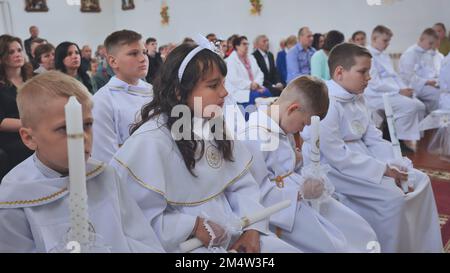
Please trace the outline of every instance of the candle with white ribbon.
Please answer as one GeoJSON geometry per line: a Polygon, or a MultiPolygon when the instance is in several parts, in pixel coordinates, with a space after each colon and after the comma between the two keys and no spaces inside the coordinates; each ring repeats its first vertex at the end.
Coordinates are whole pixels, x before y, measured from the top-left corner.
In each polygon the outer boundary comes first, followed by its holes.
{"type": "MultiPolygon", "coordinates": [[[[244,217],[241,220],[241,227],[244,228],[263,220],[280,211],[290,206],[291,204],[291,200],[286,200],[270,207],[264,209],[250,216],[244,217]]],[[[181,252],[186,253],[196,249],[203,245],[201,241],[197,238],[193,238],[180,244],[180,248],[181,252]]]]}
{"type": "Polygon", "coordinates": [[[316,166],[320,166],[320,117],[316,116],[312,116],[314,117],[311,117],[310,136],[311,141],[310,146],[310,151],[311,153],[310,158],[314,165],[316,166]]]}
{"type": "MultiPolygon", "coordinates": [[[[396,161],[402,161],[403,159],[399,141],[397,137],[397,136],[394,123],[393,111],[389,98],[389,94],[383,94],[383,98],[385,110],[390,136],[393,149],[394,155],[396,161]]],[[[405,193],[408,193],[409,191],[407,182],[402,182],[402,188],[405,193]]]]}
{"type": "Polygon", "coordinates": [[[84,143],[84,135],[82,113],[82,107],[75,97],[70,97],[68,102],[65,107],[66,128],[68,145],[68,154],[70,189],[69,194],[70,206],[69,204],[70,212],[71,229],[69,235],[69,241],[75,241],[81,244],[86,244],[89,240],[89,225],[86,183],[86,169],[84,143]]]}

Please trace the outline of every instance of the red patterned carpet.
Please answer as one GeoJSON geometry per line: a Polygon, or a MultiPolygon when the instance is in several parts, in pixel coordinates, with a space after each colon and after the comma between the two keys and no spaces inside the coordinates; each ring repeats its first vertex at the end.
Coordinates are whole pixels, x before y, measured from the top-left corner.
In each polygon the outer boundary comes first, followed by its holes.
{"type": "Polygon", "coordinates": [[[427,173],[430,177],[437,204],[440,220],[442,236],[445,251],[450,254],[450,161],[443,160],[438,156],[428,154],[427,149],[428,144],[434,132],[427,132],[423,140],[419,143],[418,150],[415,154],[410,154],[406,155],[413,161],[415,167],[427,173]]]}

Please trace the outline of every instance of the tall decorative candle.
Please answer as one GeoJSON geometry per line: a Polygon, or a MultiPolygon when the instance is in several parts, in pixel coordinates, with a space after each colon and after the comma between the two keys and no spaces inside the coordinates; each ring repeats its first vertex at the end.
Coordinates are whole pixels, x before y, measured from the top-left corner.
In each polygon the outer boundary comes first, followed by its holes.
{"type": "Polygon", "coordinates": [[[81,104],[77,101],[75,97],[70,97],[68,102],[65,107],[66,129],[67,133],[68,145],[69,173],[70,185],[70,210],[71,230],[69,234],[69,241],[75,241],[81,244],[86,244],[89,240],[89,233],[88,210],[87,200],[86,179],[86,171],[84,145],[84,135],[81,104]]]}
{"type": "Polygon", "coordinates": [[[320,117],[316,116],[312,116],[314,117],[311,117],[311,123],[310,130],[311,134],[310,139],[311,139],[310,148],[311,155],[310,156],[311,161],[317,166],[321,165],[320,164],[320,117]]]}
{"type": "MultiPolygon", "coordinates": [[[[398,140],[394,124],[393,112],[392,107],[389,100],[389,94],[383,94],[383,98],[385,110],[385,114],[386,114],[389,131],[392,145],[395,159],[397,161],[401,161],[403,157],[401,151],[399,140],[398,140]]],[[[407,182],[402,182],[402,188],[405,193],[409,192],[407,182]]]]}

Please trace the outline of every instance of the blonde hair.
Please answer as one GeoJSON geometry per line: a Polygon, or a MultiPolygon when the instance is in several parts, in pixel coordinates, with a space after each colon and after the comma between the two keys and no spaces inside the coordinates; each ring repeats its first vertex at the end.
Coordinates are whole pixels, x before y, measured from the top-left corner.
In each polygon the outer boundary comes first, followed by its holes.
{"type": "Polygon", "coordinates": [[[51,71],[39,75],[26,82],[18,91],[17,102],[21,121],[24,127],[32,127],[36,125],[39,120],[39,114],[46,111],[49,101],[53,98],[61,97],[68,98],[74,95],[84,108],[92,108],[93,104],[92,105],[91,95],[85,86],[76,79],[58,71],[51,71]]]}
{"type": "Polygon", "coordinates": [[[394,36],[392,30],[387,27],[383,25],[379,25],[375,27],[372,32],[372,38],[378,35],[386,35],[390,37],[394,36]]]}
{"type": "Polygon", "coordinates": [[[296,45],[297,43],[297,37],[294,35],[289,36],[286,40],[286,47],[290,48],[296,45]]]}
{"type": "Polygon", "coordinates": [[[283,91],[280,96],[278,100],[279,103],[286,103],[290,104],[294,102],[299,102],[303,104],[306,111],[310,112],[311,114],[319,116],[322,120],[325,117],[328,111],[329,103],[328,89],[325,83],[321,80],[315,77],[311,76],[300,76],[289,83],[287,87],[283,91]]]}

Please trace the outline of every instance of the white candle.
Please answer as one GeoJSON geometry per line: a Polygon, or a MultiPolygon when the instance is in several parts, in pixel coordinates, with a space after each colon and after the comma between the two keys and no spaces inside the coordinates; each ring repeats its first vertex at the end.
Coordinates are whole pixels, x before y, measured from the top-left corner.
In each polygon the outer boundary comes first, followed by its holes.
{"type": "Polygon", "coordinates": [[[84,135],[82,115],[82,107],[75,97],[70,97],[68,102],[65,107],[66,129],[67,133],[68,145],[69,173],[70,185],[70,206],[71,231],[69,234],[69,240],[78,242],[81,244],[86,244],[89,240],[89,230],[87,198],[86,181],[86,171],[84,145],[84,135]]]}
{"type": "Polygon", "coordinates": [[[393,148],[395,159],[402,159],[402,155],[399,141],[396,135],[393,116],[393,111],[390,103],[389,96],[388,94],[383,94],[383,98],[385,110],[385,114],[386,114],[388,126],[390,134],[391,141],[393,148]]]}
{"type": "Polygon", "coordinates": [[[311,151],[310,157],[311,161],[317,166],[321,165],[320,164],[320,117],[316,116],[312,116],[314,117],[311,117],[310,136],[311,141],[310,144],[310,153],[311,151]]]}
{"type": "MultiPolygon", "coordinates": [[[[290,206],[292,201],[286,200],[270,207],[264,209],[254,214],[255,215],[245,217],[241,219],[241,223],[242,229],[249,226],[262,220],[267,218],[276,213],[290,206]]],[[[197,238],[193,238],[180,244],[180,248],[181,252],[186,253],[196,249],[203,245],[201,241],[197,238]]]]}
{"type": "MultiPolygon", "coordinates": [[[[383,98],[385,110],[391,141],[393,149],[395,160],[400,161],[401,161],[403,157],[402,155],[399,141],[397,137],[395,128],[394,123],[393,112],[391,104],[390,105],[389,95],[385,93],[384,95],[383,93],[383,98]]],[[[408,193],[409,191],[407,182],[402,182],[402,188],[405,193],[408,193]]]]}

